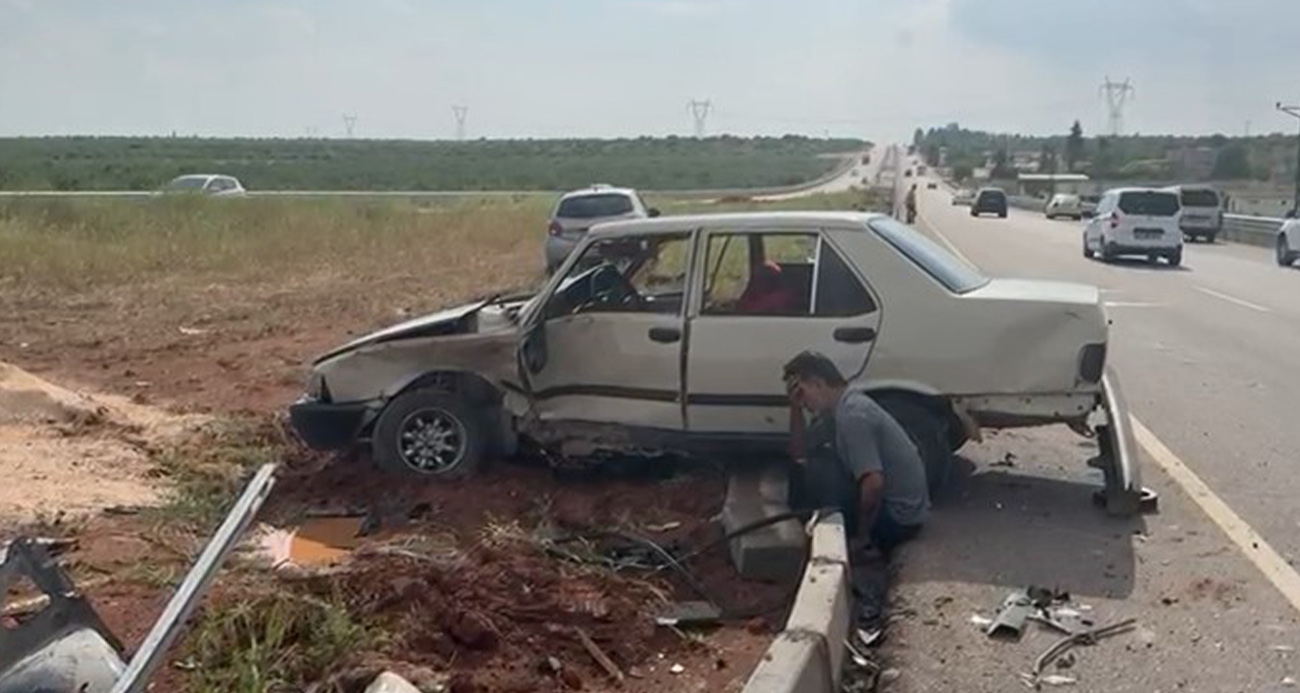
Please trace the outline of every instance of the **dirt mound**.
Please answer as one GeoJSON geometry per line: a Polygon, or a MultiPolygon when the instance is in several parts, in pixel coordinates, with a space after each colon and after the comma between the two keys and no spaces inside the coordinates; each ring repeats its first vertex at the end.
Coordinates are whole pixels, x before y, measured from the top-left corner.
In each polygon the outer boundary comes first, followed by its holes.
{"type": "Polygon", "coordinates": [[[4,459],[8,482],[0,490],[0,527],[33,520],[42,514],[81,514],[116,505],[142,505],[157,502],[159,489],[150,477],[151,466],[146,455],[148,447],[175,438],[199,423],[197,417],[179,417],[117,397],[79,393],[54,385],[11,365],[0,363],[0,459],[4,459]]]}
{"type": "Polygon", "coordinates": [[[523,541],[506,541],[473,549],[455,566],[444,566],[411,557],[374,555],[357,557],[347,571],[314,579],[313,589],[323,595],[340,595],[356,620],[381,627],[390,637],[379,654],[390,667],[435,667],[452,673],[457,690],[500,691],[557,691],[571,688],[574,678],[604,680],[605,675],[582,644],[579,628],[624,671],[669,648],[682,647],[669,635],[656,632],[651,611],[663,587],[602,570],[563,564],[523,541]],[[560,672],[548,669],[548,657],[561,662],[560,672]]]}

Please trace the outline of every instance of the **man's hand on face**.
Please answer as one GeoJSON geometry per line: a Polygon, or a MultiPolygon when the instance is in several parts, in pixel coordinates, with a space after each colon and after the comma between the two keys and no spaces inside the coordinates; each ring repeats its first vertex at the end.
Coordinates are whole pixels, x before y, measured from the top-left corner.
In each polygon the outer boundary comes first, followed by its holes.
{"type": "Polygon", "coordinates": [[[789,404],[793,407],[803,407],[803,394],[801,385],[799,381],[796,377],[789,377],[785,382],[789,404]]]}

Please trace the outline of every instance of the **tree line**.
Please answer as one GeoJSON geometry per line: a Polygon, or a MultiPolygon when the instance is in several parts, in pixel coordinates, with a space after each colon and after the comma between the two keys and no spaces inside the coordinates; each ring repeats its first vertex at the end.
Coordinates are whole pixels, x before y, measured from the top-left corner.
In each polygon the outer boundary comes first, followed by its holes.
{"type": "Polygon", "coordinates": [[[219,173],[237,176],[249,190],[476,190],[499,189],[545,190],[573,188],[599,182],[655,189],[767,187],[801,183],[831,170],[838,161],[826,155],[857,151],[867,143],[854,139],[812,138],[795,135],[744,138],[725,135],[705,138],[669,137],[658,138],[454,141],[212,138],[62,137],[0,138],[0,190],[152,190],[185,173],[219,173]]]}
{"type": "Polygon", "coordinates": [[[1047,136],[1030,136],[967,130],[955,124],[916,130],[913,143],[931,165],[938,165],[941,159],[952,168],[955,177],[966,178],[977,168],[989,166],[991,178],[1014,178],[1016,173],[1012,160],[1016,152],[1034,152],[1039,172],[1052,173],[1079,172],[1096,179],[1167,180],[1230,180],[1291,181],[1295,177],[1296,137],[1277,133],[1248,137],[1231,137],[1221,134],[1198,136],[1151,135],[1087,136],[1076,119],[1062,134],[1047,136]]]}

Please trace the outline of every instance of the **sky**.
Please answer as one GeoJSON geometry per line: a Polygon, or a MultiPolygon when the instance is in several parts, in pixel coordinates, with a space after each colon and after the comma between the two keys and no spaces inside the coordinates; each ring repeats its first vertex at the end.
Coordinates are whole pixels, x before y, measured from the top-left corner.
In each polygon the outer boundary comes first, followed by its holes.
{"type": "Polygon", "coordinates": [[[1099,87],[1104,79],[1130,79],[1136,90],[1125,110],[1124,131],[1132,133],[1293,132],[1297,123],[1274,109],[1275,101],[1300,102],[1300,1],[1291,0],[594,0],[113,0],[0,0],[0,136],[68,134],[342,137],[345,113],[355,115],[355,137],[455,138],[453,105],[466,105],[468,137],[599,137],[692,134],[689,99],[711,101],[706,132],[744,135],[797,133],[898,140],[914,129],[956,121],[969,128],[1038,134],[1064,132],[1077,117],[1089,134],[1106,129],[1107,118],[1099,87]]]}

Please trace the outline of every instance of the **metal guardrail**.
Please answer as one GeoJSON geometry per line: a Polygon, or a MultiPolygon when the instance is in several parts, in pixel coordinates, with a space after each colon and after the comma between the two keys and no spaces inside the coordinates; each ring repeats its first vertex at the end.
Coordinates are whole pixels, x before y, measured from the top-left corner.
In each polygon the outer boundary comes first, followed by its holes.
{"type": "Polygon", "coordinates": [[[1230,214],[1225,214],[1221,235],[1223,239],[1256,246],[1271,247],[1275,244],[1278,230],[1286,220],[1280,218],[1230,214]]]}

